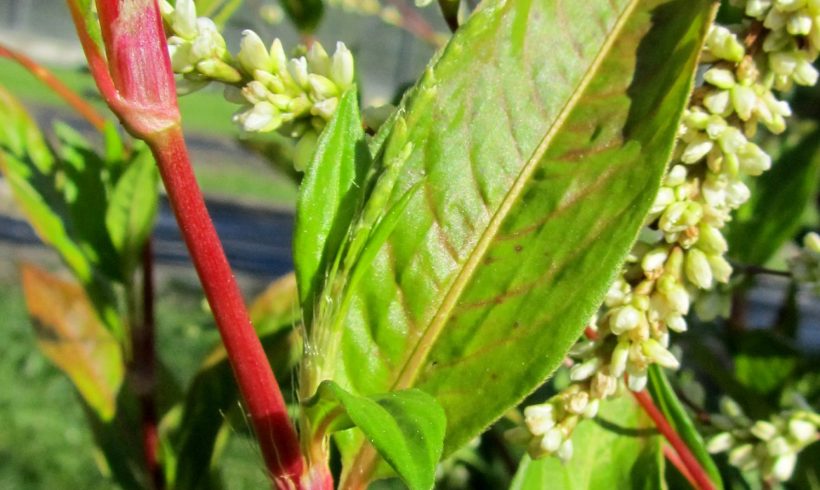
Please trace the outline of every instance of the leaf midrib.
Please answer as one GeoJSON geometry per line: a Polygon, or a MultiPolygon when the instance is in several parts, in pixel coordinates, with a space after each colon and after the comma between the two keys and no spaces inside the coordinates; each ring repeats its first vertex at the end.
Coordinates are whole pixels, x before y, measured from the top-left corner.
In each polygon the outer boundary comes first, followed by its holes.
{"type": "Polygon", "coordinates": [[[391,391],[412,388],[424,362],[448,320],[453,310],[489,247],[494,240],[500,227],[513,207],[544,155],[598,72],[601,64],[611,50],[614,43],[640,1],[632,0],[622,11],[610,32],[606,35],[606,39],[579,83],[532,155],[524,166],[479,239],[475,247],[468,257],[463,267],[448,290],[442,302],[414,348],[411,354],[403,364],[399,375],[392,386],[391,391]]]}

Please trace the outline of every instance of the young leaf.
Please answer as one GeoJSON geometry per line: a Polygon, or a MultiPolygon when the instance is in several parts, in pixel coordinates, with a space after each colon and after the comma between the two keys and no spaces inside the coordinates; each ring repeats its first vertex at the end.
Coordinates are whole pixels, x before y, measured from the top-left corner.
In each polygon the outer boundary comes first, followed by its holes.
{"type": "Polygon", "coordinates": [[[327,381],[321,384],[315,399],[307,404],[306,410],[315,429],[314,436],[323,437],[328,433],[357,426],[381,455],[412,490],[432,489],[434,483],[436,466],[441,456],[446,422],[444,412],[434,398],[420,390],[406,390],[368,397],[358,396],[348,392],[332,381],[327,381]]]}
{"type": "Polygon", "coordinates": [[[665,488],[663,480],[664,466],[662,439],[655,431],[652,423],[641,410],[632,397],[625,396],[603,403],[595,420],[582,422],[575,430],[572,439],[574,449],[572,459],[565,463],[554,457],[534,460],[525,455],[519,466],[509,490],[539,490],[543,489],[564,490],[654,489],[665,488]]]}
{"type": "Polygon", "coordinates": [[[322,286],[340,250],[354,214],[359,203],[364,175],[370,165],[370,156],[364,136],[354,88],[344,94],[333,117],[320,136],[312,161],[306,170],[298,195],[294,239],[294,262],[301,301],[305,312],[306,320],[310,320],[317,290],[322,286]]]}
{"type": "Polygon", "coordinates": [[[755,393],[766,396],[775,396],[789,380],[794,379],[794,375],[798,368],[799,354],[797,350],[775,334],[767,331],[750,331],[743,334],[738,340],[737,350],[734,357],[735,371],[735,376],[738,381],[755,393]]]}
{"type": "Polygon", "coordinates": [[[104,421],[110,421],[115,415],[117,395],[124,378],[124,362],[119,345],[98,318],[83,289],[78,285],[58,278],[32,265],[24,265],[22,269],[22,281],[27,307],[31,316],[40,350],[69,377],[90,408],[104,421]]]}
{"type": "Polygon", "coordinates": [[[713,459],[706,449],[703,439],[691,420],[668,381],[664,372],[657,365],[649,367],[649,377],[648,388],[655,403],[704,469],[717,488],[722,488],[723,484],[719,471],[713,459]]]}
{"type": "Polygon", "coordinates": [[[120,258],[121,274],[127,279],[140,262],[142,249],[153,228],[158,208],[158,172],[150,152],[145,145],[140,145],[135,150],[123,173],[114,186],[105,214],[105,225],[111,241],[120,258]]]}
{"type": "MultiPolygon", "coordinates": [[[[385,144],[386,154],[398,137],[406,138],[408,150],[383,207],[388,210],[414,186],[421,185],[408,204],[401,221],[380,247],[366,278],[346,291],[348,307],[315,328],[318,352],[331,352],[338,343],[340,355],[320,358],[316,372],[335,372],[333,378],[348,390],[364,394],[418,387],[438,398],[448,416],[445,454],[466,442],[535,388],[557,367],[595,309],[629,249],[659,185],[689,90],[698,52],[709,23],[711,1],[601,0],[579,3],[535,0],[523,2],[486,2],[458,31],[399,109],[407,129],[403,137],[394,130],[385,144]]],[[[353,461],[367,472],[376,465],[371,451],[362,449],[353,461]]],[[[378,182],[393,177],[389,167],[378,182]]],[[[385,198],[376,191],[369,199],[385,198]]]]}
{"type": "Polygon", "coordinates": [[[820,129],[816,129],[802,138],[799,143],[789,148],[780,156],[771,170],[758,179],[751,199],[738,210],[736,218],[729,226],[730,255],[744,264],[764,265],[782,245],[796,233],[800,225],[804,210],[810,201],[815,198],[820,171],[820,129]]]}

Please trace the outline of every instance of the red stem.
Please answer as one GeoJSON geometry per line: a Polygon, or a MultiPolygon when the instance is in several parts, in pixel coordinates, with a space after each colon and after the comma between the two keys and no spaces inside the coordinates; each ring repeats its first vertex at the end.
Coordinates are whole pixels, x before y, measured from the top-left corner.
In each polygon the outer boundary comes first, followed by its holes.
{"type": "Polygon", "coordinates": [[[413,8],[408,5],[405,0],[388,0],[399,12],[401,16],[400,27],[404,29],[424,41],[436,47],[441,46],[440,38],[435,30],[426,19],[413,8]]]}
{"type": "Polygon", "coordinates": [[[190,164],[183,136],[179,126],[174,126],[155,135],[147,141],[153,152],[173,210],[213,313],[253,426],[258,438],[265,463],[278,488],[308,488],[302,479],[305,469],[296,432],[289,419],[284,400],[260,341],[253,328],[239,289],[210,218],[190,164]]]}
{"type": "Polygon", "coordinates": [[[663,450],[665,458],[673,465],[690,484],[693,488],[698,487],[693,477],[689,471],[683,463],[678,454],[668,445],[664,445],[663,450]]]}
{"type": "Polygon", "coordinates": [[[76,111],[92,125],[97,131],[103,131],[107,120],[101,115],[89,104],[53,75],[50,71],[27,56],[4,45],[0,44],[0,56],[13,60],[22,66],[38,79],[45,84],[61,97],[76,111]]]}
{"type": "Polygon", "coordinates": [[[650,395],[645,390],[640,392],[632,392],[637,401],[653,421],[660,433],[664,436],[680,458],[683,465],[688,471],[694,481],[695,487],[701,490],[714,490],[715,488],[705,471],[684,442],[677,433],[671,426],[660,411],[655,405],[650,395]]]}

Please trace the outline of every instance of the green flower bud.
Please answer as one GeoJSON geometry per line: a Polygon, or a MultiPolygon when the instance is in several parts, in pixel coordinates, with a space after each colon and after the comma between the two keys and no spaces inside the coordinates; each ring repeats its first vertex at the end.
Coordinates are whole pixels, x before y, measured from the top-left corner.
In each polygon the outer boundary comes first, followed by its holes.
{"type": "Polygon", "coordinates": [[[308,75],[307,62],[304,57],[298,57],[300,58],[291,59],[287,64],[288,73],[290,74],[296,84],[301,88],[305,90],[309,89],[309,79],[308,75]]]}
{"type": "Polygon", "coordinates": [[[706,45],[713,55],[719,58],[734,62],[740,62],[745,53],[744,47],[734,34],[726,28],[721,26],[713,25],[707,38],[706,45]]]}
{"type": "Polygon", "coordinates": [[[712,287],[713,279],[713,274],[707,256],[700,250],[696,248],[692,248],[686,254],[685,269],[686,275],[689,281],[700,289],[708,289],[712,287]]]}
{"type": "Polygon", "coordinates": [[[682,162],[690,164],[696,163],[704,157],[713,148],[714,144],[705,134],[701,134],[687,144],[680,158],[682,162]]]}
{"type": "Polygon", "coordinates": [[[641,262],[642,268],[646,274],[649,274],[657,271],[661,271],[669,255],[669,248],[665,246],[657,247],[645,254],[641,262]]]}
{"type": "Polygon", "coordinates": [[[641,346],[644,354],[653,361],[663,367],[671,369],[676,369],[681,365],[674,355],[656,340],[650,338],[642,342],[641,346]]]}
{"type": "Polygon", "coordinates": [[[689,294],[676,278],[670,275],[663,275],[658,282],[658,289],[667,305],[672,311],[682,315],[687,313],[690,305],[689,294]]]}
{"type": "Polygon", "coordinates": [[[756,467],[756,461],[754,457],[754,447],[750,444],[743,444],[731,450],[729,454],[729,461],[732,465],[740,468],[744,470],[749,470],[756,467]]]}
{"type": "Polygon", "coordinates": [[[712,90],[704,96],[703,102],[704,106],[713,114],[720,115],[727,114],[729,108],[730,98],[729,92],[725,90],[712,90]]]}
{"type": "Polygon", "coordinates": [[[816,84],[818,79],[818,72],[811,62],[804,58],[799,61],[795,69],[793,76],[796,83],[805,86],[812,86],[816,84]]]}
{"type": "Polygon", "coordinates": [[[190,40],[194,39],[198,35],[197,23],[196,8],[193,0],[177,0],[174,11],[171,27],[175,34],[183,38],[190,40]]]}
{"type": "Polygon", "coordinates": [[[713,85],[724,90],[729,89],[735,86],[736,82],[734,74],[731,70],[723,68],[710,68],[704,75],[704,80],[713,85]]]}
{"type": "Polygon", "coordinates": [[[525,423],[530,433],[537,436],[543,435],[555,425],[554,407],[549,403],[527,406],[524,411],[525,423]]]}
{"type": "Polygon", "coordinates": [[[338,105],[338,98],[333,97],[319,102],[313,105],[311,110],[311,114],[318,116],[326,120],[330,119],[335,111],[338,105]]]}
{"type": "Polygon", "coordinates": [[[718,228],[704,224],[699,227],[699,236],[697,246],[699,248],[708,254],[724,254],[728,249],[728,245],[724,237],[718,228]]]}
{"type": "Polygon", "coordinates": [[[196,66],[198,72],[210,78],[228,83],[234,83],[240,81],[242,78],[238,71],[226,63],[218,59],[212,58],[200,61],[196,66]]]}
{"type": "Polygon", "coordinates": [[[596,372],[600,365],[600,360],[598,357],[594,357],[584,362],[573,366],[570,371],[570,379],[573,381],[582,381],[589,378],[596,372]]]}
{"type": "Polygon", "coordinates": [[[571,459],[573,454],[573,444],[571,439],[566,439],[561,445],[557,452],[556,451],[556,456],[562,461],[567,461],[571,459]]]}
{"type": "Polygon", "coordinates": [[[786,25],[786,29],[788,33],[794,36],[804,36],[809,34],[812,28],[812,17],[806,12],[797,12],[788,18],[786,25]]]}
{"type": "Polygon", "coordinates": [[[737,154],[741,170],[746,174],[752,176],[758,176],[771,167],[771,160],[770,156],[754,143],[749,142],[739,149],[737,154]]]}
{"type": "Polygon", "coordinates": [[[273,64],[272,71],[279,72],[286,68],[287,62],[287,57],[282,44],[280,40],[277,37],[272,43],[269,51],[271,60],[273,64]]]}
{"type": "Polygon", "coordinates": [[[757,420],[751,428],[750,431],[754,436],[763,441],[769,441],[777,435],[777,428],[771,423],[767,421],[761,420],[757,420]]]}
{"type": "Polygon", "coordinates": [[[314,42],[311,47],[306,56],[308,64],[309,72],[317,74],[326,77],[330,77],[330,71],[331,61],[329,56],[323,47],[319,42],[314,42]]]}
{"type": "Polygon", "coordinates": [[[562,430],[557,427],[553,427],[542,437],[540,445],[542,450],[549,454],[555,453],[560,447],[564,440],[564,435],[562,430]]]}
{"type": "Polygon", "coordinates": [[[308,78],[310,86],[315,98],[320,100],[334,97],[339,95],[338,87],[329,79],[321,75],[313,74],[309,74],[308,78]]]}

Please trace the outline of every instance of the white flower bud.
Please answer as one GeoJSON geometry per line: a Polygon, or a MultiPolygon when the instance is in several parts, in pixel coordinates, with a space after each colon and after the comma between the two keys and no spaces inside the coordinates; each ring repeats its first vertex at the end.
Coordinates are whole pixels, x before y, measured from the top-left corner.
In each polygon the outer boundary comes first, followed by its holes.
{"type": "Polygon", "coordinates": [[[728,283],[733,270],[730,264],[720,255],[708,255],[707,258],[712,271],[713,276],[715,280],[721,283],[728,283]]]}
{"type": "Polygon", "coordinates": [[[700,225],[697,246],[708,254],[724,254],[728,249],[728,243],[718,228],[704,224],[700,225]]]}
{"type": "Polygon", "coordinates": [[[198,35],[196,10],[195,5],[193,0],[177,0],[171,25],[172,30],[179,36],[189,40],[193,39],[198,35]]]}
{"type": "Polygon", "coordinates": [[[718,453],[726,451],[731,448],[734,442],[733,436],[728,432],[722,432],[711,438],[707,443],[706,448],[708,452],[713,453],[718,453]]]}
{"type": "Polygon", "coordinates": [[[339,95],[339,91],[336,85],[329,79],[321,75],[313,74],[309,74],[308,77],[311,90],[313,92],[314,98],[319,100],[331,98],[339,95]]]}
{"type": "Polygon", "coordinates": [[[305,90],[309,88],[309,82],[307,64],[307,60],[303,57],[298,57],[300,58],[291,59],[287,64],[288,71],[297,85],[301,88],[305,90]]]}
{"type": "Polygon", "coordinates": [[[786,25],[786,29],[788,33],[794,36],[804,36],[809,34],[812,28],[812,17],[806,12],[797,12],[788,18],[786,25]]]}
{"type": "Polygon", "coordinates": [[[686,331],[688,327],[686,321],[683,316],[679,315],[668,315],[665,320],[667,328],[671,330],[676,332],[681,333],[686,331]]]}
{"type": "Polygon", "coordinates": [[[668,275],[663,275],[658,282],[658,289],[669,308],[673,311],[682,315],[686,314],[689,308],[690,302],[689,296],[686,290],[675,277],[668,275]]]}
{"type": "Polygon", "coordinates": [[[657,341],[653,339],[646,339],[641,345],[643,353],[650,359],[663,367],[671,369],[676,369],[681,365],[675,356],[665,348],[657,341]]]}
{"type": "Polygon", "coordinates": [[[722,132],[718,140],[722,151],[727,154],[732,154],[737,152],[742,147],[747,144],[747,140],[739,129],[730,126],[726,128],[726,130],[722,132]]]}
{"type": "Polygon", "coordinates": [[[543,435],[555,425],[554,408],[549,402],[544,404],[527,406],[524,411],[525,423],[530,433],[537,436],[543,435]]]}
{"type": "Polygon", "coordinates": [[[705,130],[710,139],[714,139],[718,138],[721,133],[725,130],[728,124],[724,118],[718,115],[712,115],[709,119],[707,124],[705,130]]]}
{"type": "Polygon", "coordinates": [[[740,468],[746,470],[752,469],[757,465],[754,457],[753,446],[750,444],[743,444],[731,450],[729,454],[729,461],[732,465],[740,468]]]}
{"type": "Polygon", "coordinates": [[[573,452],[573,444],[571,439],[566,439],[561,445],[556,454],[557,457],[562,461],[568,461],[572,458],[573,452]]]}
{"type": "Polygon", "coordinates": [[[745,417],[743,410],[737,402],[727,396],[722,396],[719,401],[719,408],[721,413],[733,419],[745,417]]]}
{"type": "Polygon", "coordinates": [[[226,63],[219,59],[213,58],[200,61],[196,66],[198,72],[212,79],[230,83],[234,83],[240,81],[242,78],[238,71],[226,63]]]}
{"type": "Polygon", "coordinates": [[[576,382],[585,380],[595,373],[600,365],[600,360],[598,357],[594,357],[584,362],[573,366],[570,371],[570,379],[576,382]]]}
{"type": "Polygon", "coordinates": [[[620,377],[625,372],[629,355],[630,345],[629,340],[621,340],[616,345],[612,353],[610,361],[610,366],[609,370],[611,375],[616,378],[620,377]]]}
{"type": "Polygon", "coordinates": [[[812,423],[810,421],[798,419],[791,419],[788,424],[789,433],[790,433],[792,437],[802,444],[812,440],[816,437],[817,431],[817,427],[812,423]]]}
{"type": "Polygon", "coordinates": [[[344,43],[338,42],[333,56],[330,75],[336,84],[343,90],[351,86],[353,82],[355,73],[354,68],[354,61],[351,53],[344,43]]]}
{"type": "Polygon", "coordinates": [[[772,70],[776,73],[782,75],[789,76],[794,72],[797,67],[799,60],[796,53],[791,51],[784,52],[774,52],[769,55],[769,63],[772,70]]]}
{"type": "Polygon", "coordinates": [[[790,452],[778,457],[775,462],[772,468],[772,474],[774,478],[780,481],[786,481],[790,479],[796,465],[797,457],[796,453],[790,452]]]}
{"type": "MultiPolygon", "coordinates": [[[[596,403],[594,410],[597,412],[597,402],[599,399],[603,399],[613,394],[617,388],[617,379],[613,376],[599,371],[594,376],[590,385],[591,396],[595,399],[589,403],[596,403]]],[[[590,410],[589,406],[585,411],[585,415],[588,419],[594,417],[594,414],[589,415],[590,410]]]]}
{"type": "Polygon", "coordinates": [[[675,197],[674,192],[671,188],[667,187],[661,187],[657,195],[650,211],[650,214],[654,214],[662,212],[666,207],[674,201],[675,197]]]}
{"type": "Polygon", "coordinates": [[[713,279],[712,271],[706,255],[700,250],[696,248],[692,248],[686,253],[685,268],[686,275],[690,282],[701,289],[708,289],[712,287],[713,279]]]}
{"type": "Polygon", "coordinates": [[[311,110],[311,114],[322,117],[323,119],[328,120],[331,118],[336,109],[338,105],[338,98],[329,98],[314,104],[311,110]]]}
{"type": "Polygon", "coordinates": [[[252,74],[257,70],[265,71],[269,71],[273,70],[273,63],[266,47],[258,35],[254,32],[250,30],[243,30],[240,45],[240,50],[237,57],[240,64],[247,73],[252,74]]]}
{"type": "Polygon", "coordinates": [[[242,127],[246,132],[266,132],[271,131],[277,128],[281,125],[281,118],[277,109],[272,104],[263,101],[254,105],[253,108],[240,115],[235,119],[242,127]]]}
{"type": "Polygon", "coordinates": [[[757,97],[753,89],[750,87],[742,85],[735,85],[731,91],[731,98],[735,111],[740,119],[744,121],[748,120],[752,116],[752,111],[757,101],[757,97]]]}
{"type": "Polygon", "coordinates": [[[771,167],[771,160],[770,156],[754,143],[749,142],[740,148],[737,153],[738,158],[741,170],[748,175],[753,176],[758,176],[771,167]]]}
{"type": "Polygon", "coordinates": [[[777,436],[768,441],[767,440],[766,448],[769,453],[774,456],[779,456],[787,453],[792,452],[791,446],[784,436],[777,436]]]}
{"type": "Polygon", "coordinates": [[[323,47],[320,42],[314,42],[311,47],[306,56],[310,73],[311,72],[326,77],[330,77],[330,68],[331,62],[329,56],[323,47]]]}
{"type": "Polygon", "coordinates": [[[643,373],[629,374],[627,385],[630,390],[636,392],[644,391],[643,390],[646,386],[648,379],[645,370],[643,373]]]}
{"type": "Polygon", "coordinates": [[[640,324],[642,313],[632,306],[628,305],[613,310],[610,319],[610,330],[616,335],[620,335],[627,331],[631,330],[640,324]]]}
{"type": "Polygon", "coordinates": [[[710,68],[704,75],[704,80],[713,85],[724,90],[732,88],[736,83],[734,74],[731,70],[723,68],[710,68]]]}
{"type": "Polygon", "coordinates": [[[793,75],[795,82],[800,85],[807,86],[812,86],[816,84],[818,79],[818,72],[816,68],[814,68],[813,64],[806,59],[803,59],[798,62],[793,75]]]}
{"type": "Polygon", "coordinates": [[[746,3],[746,8],[745,12],[747,16],[755,18],[759,20],[767,13],[771,6],[771,0],[748,0],[746,3]]]}
{"type": "Polygon", "coordinates": [[[703,105],[713,114],[719,115],[726,114],[729,107],[730,99],[730,93],[726,90],[712,90],[705,95],[703,101],[703,105]]]}
{"type": "Polygon", "coordinates": [[[688,173],[686,167],[683,165],[675,165],[670,169],[665,178],[664,182],[667,187],[676,187],[684,183],[686,179],[688,173]]]}
{"type": "Polygon", "coordinates": [[[627,301],[631,291],[629,284],[620,277],[611,284],[605,297],[605,304],[610,307],[622,304],[627,301]]]}
{"type": "Polygon", "coordinates": [[[287,64],[287,57],[280,39],[276,38],[272,43],[269,51],[271,60],[273,64],[272,71],[279,72],[285,68],[287,64]]]}
{"type": "Polygon", "coordinates": [[[737,36],[723,26],[713,25],[707,38],[706,44],[708,48],[716,57],[730,61],[739,62],[745,53],[743,46],[737,38],[737,36]]]}
{"type": "Polygon", "coordinates": [[[698,136],[686,146],[680,158],[682,162],[690,164],[696,163],[704,157],[713,148],[714,144],[705,134],[698,135],[698,136]]]}
{"type": "Polygon", "coordinates": [[[580,391],[570,395],[566,401],[565,406],[566,411],[574,414],[578,415],[582,414],[585,410],[588,404],[589,400],[589,394],[584,391],[580,391]]]}
{"type": "Polygon", "coordinates": [[[726,188],[726,202],[733,208],[737,208],[748,200],[750,196],[750,189],[741,181],[732,181],[726,188]]]}
{"type": "Polygon", "coordinates": [[[754,436],[763,441],[769,441],[777,435],[777,428],[771,423],[767,421],[761,420],[757,420],[754,424],[750,429],[750,431],[754,436]]]}
{"type": "Polygon", "coordinates": [[[642,268],[647,274],[661,270],[669,254],[669,250],[668,247],[663,246],[657,247],[651,250],[646,254],[644,256],[641,263],[642,268]]]}
{"type": "Polygon", "coordinates": [[[545,452],[549,454],[555,453],[560,447],[564,440],[564,435],[562,431],[559,427],[553,427],[542,438],[540,445],[545,452]]]}

